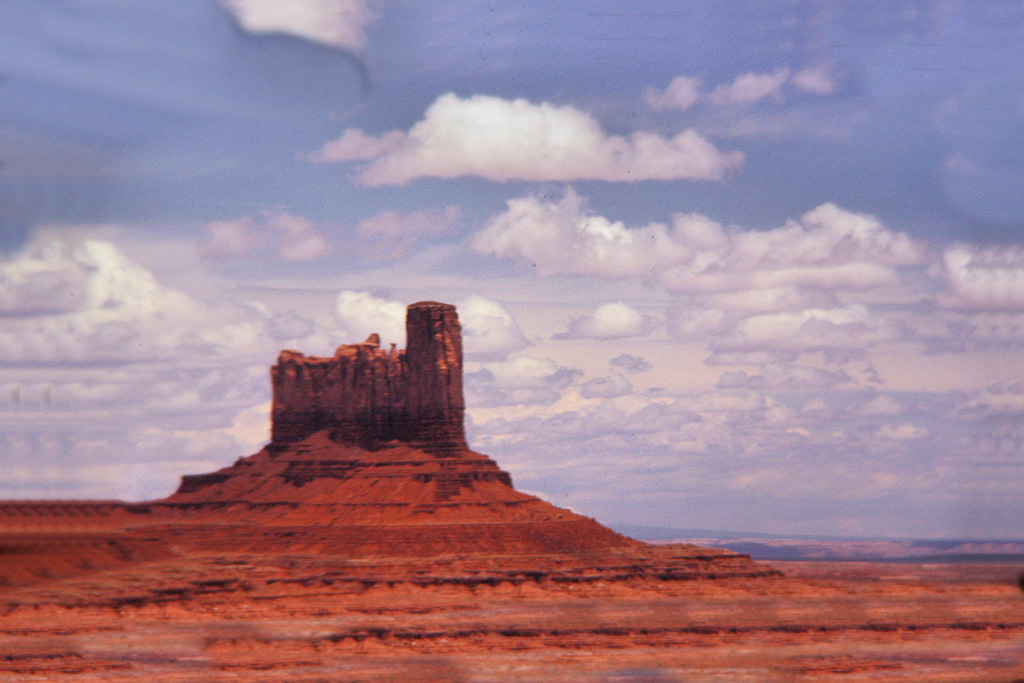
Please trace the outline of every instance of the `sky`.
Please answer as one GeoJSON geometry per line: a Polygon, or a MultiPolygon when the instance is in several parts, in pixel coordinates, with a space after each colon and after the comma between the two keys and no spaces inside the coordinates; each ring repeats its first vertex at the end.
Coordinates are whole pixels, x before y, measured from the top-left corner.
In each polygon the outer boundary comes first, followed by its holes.
{"type": "Polygon", "coordinates": [[[518,1],[448,0],[1,0],[0,19],[0,498],[152,499],[171,493],[182,475],[225,467],[268,441],[269,367],[283,347],[324,356],[373,332],[402,347],[404,307],[418,300],[456,303],[466,338],[467,433],[474,448],[495,458],[521,489],[604,522],[784,534],[989,539],[1024,538],[1024,4],[975,0],[518,1]]]}

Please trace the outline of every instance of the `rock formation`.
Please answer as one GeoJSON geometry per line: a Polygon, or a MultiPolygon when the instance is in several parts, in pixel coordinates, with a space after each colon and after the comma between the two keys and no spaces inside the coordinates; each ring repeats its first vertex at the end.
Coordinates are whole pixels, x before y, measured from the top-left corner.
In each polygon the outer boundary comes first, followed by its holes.
{"type": "Polygon", "coordinates": [[[376,333],[363,343],[340,346],[332,358],[307,357],[295,351],[284,351],[271,371],[273,384],[272,439],[274,444],[294,443],[320,430],[328,430],[333,440],[373,448],[392,440],[400,441],[438,455],[448,455],[467,448],[463,425],[464,419],[461,330],[454,306],[433,302],[420,302],[409,307],[407,317],[407,349],[383,351],[376,333]]]}
{"type": "Polygon", "coordinates": [[[18,549],[21,576],[30,575],[34,561],[47,562],[54,547],[82,548],[91,560],[65,563],[68,568],[136,558],[142,561],[168,553],[287,557],[288,566],[302,566],[297,557],[346,558],[350,581],[429,582],[435,570],[443,572],[443,582],[483,583],[532,581],[583,582],[631,580],[664,581],[704,578],[769,576],[778,573],[735,553],[683,545],[651,546],[621,535],[592,520],[513,489],[511,478],[491,458],[468,449],[464,433],[461,332],[455,308],[445,304],[424,301],[408,307],[406,350],[382,350],[375,334],[363,343],[340,346],[331,358],[308,357],[295,351],[283,351],[271,372],[273,384],[272,439],[261,451],[217,472],[185,476],[178,490],[167,498],[147,503],[0,503],[0,546],[18,549]],[[61,540],[75,533],[78,545],[61,540]]]}

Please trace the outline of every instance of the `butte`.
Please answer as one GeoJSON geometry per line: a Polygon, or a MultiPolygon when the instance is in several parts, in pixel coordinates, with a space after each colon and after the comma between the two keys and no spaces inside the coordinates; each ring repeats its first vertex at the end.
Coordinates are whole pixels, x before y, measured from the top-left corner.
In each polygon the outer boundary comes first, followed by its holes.
{"type": "Polygon", "coordinates": [[[331,358],[311,357],[286,349],[271,370],[273,393],[271,442],[260,451],[216,472],[185,476],[177,491],[165,499],[142,503],[72,501],[0,502],[0,543],[7,559],[0,564],[0,584],[14,586],[137,562],[240,557],[298,569],[304,563],[342,582],[430,585],[434,584],[493,585],[504,583],[633,585],[695,580],[778,576],[778,572],[741,554],[683,544],[651,545],[623,536],[590,519],[514,489],[510,476],[488,457],[470,449],[465,438],[461,328],[453,305],[420,301],[407,309],[407,350],[382,349],[376,334],[363,343],[340,346],[331,358]]]}

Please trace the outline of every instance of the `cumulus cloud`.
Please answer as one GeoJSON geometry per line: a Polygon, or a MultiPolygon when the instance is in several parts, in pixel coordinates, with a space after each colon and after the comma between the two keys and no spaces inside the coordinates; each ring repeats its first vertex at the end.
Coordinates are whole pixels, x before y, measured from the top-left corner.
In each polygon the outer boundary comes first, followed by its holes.
{"type": "Polygon", "coordinates": [[[402,131],[395,130],[378,137],[373,137],[358,129],[347,129],[338,139],[328,142],[318,151],[309,155],[310,160],[322,162],[363,161],[374,159],[398,151],[404,143],[406,136],[402,131]]]}
{"type": "Polygon", "coordinates": [[[956,245],[945,250],[942,257],[943,272],[949,289],[939,301],[948,307],[987,311],[1024,311],[1024,249],[1017,247],[997,247],[981,248],[968,245],[956,245]]]}
{"type": "MultiPolygon", "coordinates": [[[[465,353],[467,360],[500,360],[506,358],[512,353],[526,348],[528,344],[513,316],[498,302],[476,295],[456,303],[463,335],[465,353]]],[[[336,303],[335,312],[343,336],[350,340],[346,343],[361,341],[373,333],[379,333],[383,343],[394,343],[403,349],[406,343],[405,324],[407,304],[375,296],[369,293],[350,290],[339,292],[336,303]]]]}
{"type": "Polygon", "coordinates": [[[723,152],[691,128],[671,137],[641,130],[625,136],[608,135],[591,115],[572,107],[478,95],[463,99],[451,93],[439,97],[426,111],[423,119],[406,132],[392,131],[376,138],[354,129],[346,130],[340,138],[327,144],[309,157],[320,162],[369,161],[359,172],[359,181],[371,185],[400,185],[419,177],[454,178],[464,176],[478,176],[496,181],[519,180],[544,181],[594,180],[617,181],[663,180],[687,179],[717,180],[743,163],[741,151],[723,152]]]}
{"type": "Polygon", "coordinates": [[[560,365],[550,359],[526,355],[521,355],[506,361],[485,363],[478,369],[465,373],[465,384],[468,405],[479,407],[522,405],[549,405],[558,400],[580,373],[560,365]]]}
{"type": "Polygon", "coordinates": [[[268,330],[277,330],[276,338],[286,331],[290,338],[302,337],[312,332],[312,322],[291,314],[273,314],[264,307],[223,305],[197,300],[180,291],[162,285],[152,273],[129,258],[115,244],[101,240],[71,241],[39,239],[0,265],[0,362],[25,364],[71,364],[149,360],[172,360],[187,356],[198,358],[253,358],[268,348],[264,338],[268,330]],[[55,299],[44,303],[43,296],[55,299]]]}
{"type": "Polygon", "coordinates": [[[567,274],[616,278],[632,276],[664,268],[685,258],[689,253],[662,223],[629,230],[622,222],[614,222],[586,211],[584,200],[569,187],[560,201],[549,201],[536,195],[509,200],[506,211],[492,219],[473,239],[471,248],[482,254],[524,260],[534,265],[539,273],[544,275],[567,274]]]}
{"type": "Polygon", "coordinates": [[[772,313],[747,317],[737,322],[726,338],[713,342],[714,347],[726,350],[752,351],[775,350],[801,352],[813,350],[844,350],[849,354],[856,355],[869,346],[895,338],[895,332],[884,319],[874,316],[864,305],[852,304],[832,309],[809,309],[793,312],[772,313]]]}
{"type": "Polygon", "coordinates": [[[644,102],[653,109],[659,111],[672,110],[685,111],[691,108],[699,99],[701,82],[699,78],[682,75],[672,79],[663,92],[649,87],[644,94],[644,102]]]}
{"type": "Polygon", "coordinates": [[[404,255],[410,248],[422,240],[445,235],[451,233],[461,218],[461,210],[455,206],[449,206],[442,210],[425,210],[406,213],[390,210],[386,210],[360,222],[356,230],[366,255],[382,258],[397,258],[404,255]]]}
{"type": "Polygon", "coordinates": [[[254,33],[283,33],[326,45],[357,51],[364,47],[366,38],[366,29],[378,16],[384,0],[291,0],[284,2],[277,0],[219,0],[223,5],[232,12],[244,29],[254,33]]]}
{"type": "Polygon", "coordinates": [[[375,332],[379,334],[383,344],[392,343],[404,348],[406,340],[405,324],[406,306],[399,302],[377,297],[369,293],[349,290],[339,292],[335,307],[335,316],[341,328],[341,333],[353,343],[361,342],[375,332]]]}
{"type": "Polygon", "coordinates": [[[778,228],[763,231],[728,229],[700,214],[675,214],[672,227],[658,222],[632,229],[586,210],[584,200],[569,188],[559,202],[532,195],[510,200],[506,211],[492,219],[474,239],[471,246],[480,254],[525,260],[535,265],[539,274],[571,274],[616,278],[639,276],[655,281],[671,291],[705,293],[748,291],[747,298],[773,299],[772,306],[803,305],[808,301],[794,287],[858,290],[895,284],[899,279],[896,267],[923,264],[927,258],[927,249],[902,233],[893,232],[872,216],[850,212],[827,202],[778,228]]]}
{"type": "Polygon", "coordinates": [[[473,295],[457,304],[467,358],[475,360],[498,360],[506,358],[511,354],[529,346],[513,316],[498,303],[477,295],[473,295]]]}
{"type": "Polygon", "coordinates": [[[19,315],[5,319],[0,332],[0,361],[10,363],[79,363],[103,361],[172,358],[181,353],[250,355],[258,343],[263,322],[240,310],[212,307],[194,300],[180,292],[162,286],[150,272],[133,262],[110,242],[88,241],[75,244],[53,241],[29,246],[25,251],[0,266],[0,271],[7,275],[0,286],[2,313],[19,315]],[[42,306],[38,298],[43,291],[58,295],[56,303],[42,306]]]}
{"type": "Polygon", "coordinates": [[[1024,413],[1024,382],[1015,382],[1007,386],[1002,383],[995,383],[976,393],[966,405],[971,408],[980,408],[1002,413],[1013,413],[1017,414],[1024,413]]]}
{"type": "Polygon", "coordinates": [[[209,259],[247,258],[262,254],[270,248],[278,258],[288,261],[308,261],[324,257],[331,253],[332,248],[326,237],[317,230],[309,219],[282,211],[263,211],[259,218],[245,216],[232,220],[215,220],[207,224],[205,228],[208,238],[197,245],[200,258],[209,259]]]}
{"type": "Polygon", "coordinates": [[[267,437],[266,427],[241,430],[247,412],[270,399],[266,371],[282,339],[302,339],[314,330],[313,322],[293,313],[274,313],[263,306],[204,301],[168,287],[110,241],[39,238],[22,252],[0,262],[0,362],[5,368],[0,385],[0,447],[19,471],[0,485],[4,496],[111,497],[143,498],[167,495],[181,474],[214,469],[245,453],[267,437]],[[58,296],[56,304],[41,305],[38,298],[46,293],[58,296]]]}
{"type": "MultiPolygon", "coordinates": [[[[796,354],[825,350],[834,360],[856,356],[864,347],[897,340],[909,327],[894,314],[883,314],[873,305],[881,301],[912,301],[907,270],[922,276],[933,255],[925,245],[889,228],[872,215],[849,212],[828,202],[774,229],[750,230],[724,226],[700,214],[674,214],[671,224],[653,223],[633,228],[588,211],[583,199],[569,188],[559,200],[530,195],[508,201],[507,210],[491,219],[470,243],[478,253],[528,262],[539,276],[572,275],[611,279],[634,278],[678,296],[666,319],[668,332],[677,339],[706,344],[718,363],[726,363],[726,355],[765,353],[777,362],[796,354]]],[[[648,333],[655,322],[619,302],[574,320],[561,338],[618,338],[648,333]]]]}
{"type": "Polygon", "coordinates": [[[618,339],[645,335],[651,332],[657,324],[657,320],[651,316],[641,313],[622,302],[614,302],[600,305],[588,315],[575,318],[571,321],[567,332],[554,337],[562,339],[585,338],[598,339],[618,339]]]}
{"type": "Polygon", "coordinates": [[[709,95],[709,100],[714,104],[719,106],[742,105],[750,105],[766,99],[781,100],[781,88],[790,79],[790,69],[782,68],[770,73],[748,73],[737,76],[731,84],[718,86],[709,95]]]}
{"type": "Polygon", "coordinates": [[[83,257],[77,258],[69,252],[64,245],[58,243],[38,244],[29,247],[16,258],[5,262],[0,262],[0,315],[20,315],[70,312],[82,307],[86,302],[90,271],[83,257]]]}

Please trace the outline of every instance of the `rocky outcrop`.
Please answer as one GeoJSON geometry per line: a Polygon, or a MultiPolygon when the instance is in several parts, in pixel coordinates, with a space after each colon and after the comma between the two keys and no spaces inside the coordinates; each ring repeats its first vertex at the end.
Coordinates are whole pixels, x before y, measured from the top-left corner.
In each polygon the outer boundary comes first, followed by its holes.
{"type": "Polygon", "coordinates": [[[467,448],[463,426],[462,357],[461,330],[454,306],[435,302],[420,302],[410,306],[407,315],[407,350],[381,349],[376,333],[363,343],[340,346],[332,358],[308,357],[296,351],[284,350],[271,371],[273,384],[272,441],[276,444],[294,443],[318,431],[327,430],[333,440],[373,449],[388,441],[400,441],[438,455],[450,455],[467,448]]]}
{"type": "Polygon", "coordinates": [[[65,547],[68,568],[155,557],[166,552],[186,558],[207,558],[218,552],[230,563],[238,557],[275,557],[290,567],[302,556],[353,563],[334,569],[360,585],[386,574],[386,582],[422,585],[452,581],[465,586],[531,583],[547,585],[687,581],[700,578],[769,577],[778,573],[736,553],[680,545],[651,546],[621,535],[590,519],[514,489],[511,477],[490,458],[467,448],[463,427],[461,331],[454,306],[425,301],[408,307],[406,350],[382,349],[376,334],[363,343],[340,346],[331,358],[308,357],[295,351],[283,351],[273,369],[272,441],[258,452],[216,472],[184,476],[178,491],[165,499],[143,503],[0,503],[0,555],[19,558],[9,573],[0,562],[0,583],[23,584],[32,576],[53,574],[46,566],[54,548],[65,547]],[[452,558],[460,558],[459,572],[453,572],[452,558]]]}

